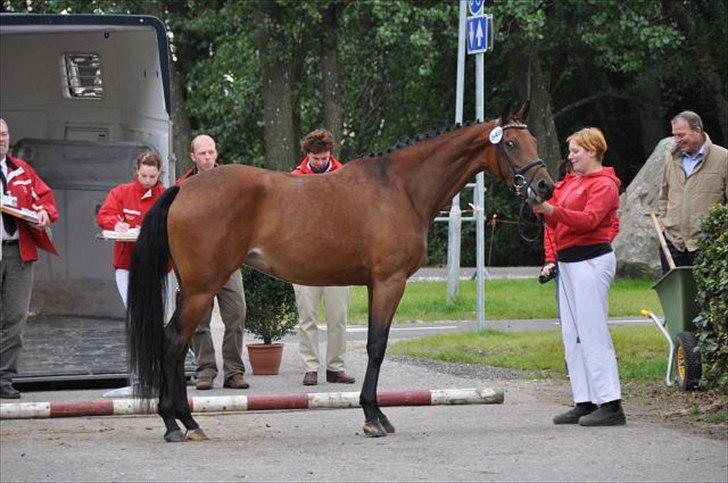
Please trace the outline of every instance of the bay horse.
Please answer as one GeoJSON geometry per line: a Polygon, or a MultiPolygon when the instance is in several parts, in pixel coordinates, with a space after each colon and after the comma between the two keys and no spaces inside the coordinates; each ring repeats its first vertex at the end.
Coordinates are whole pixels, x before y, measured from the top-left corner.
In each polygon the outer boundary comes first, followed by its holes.
{"type": "Polygon", "coordinates": [[[525,124],[529,102],[525,102],[514,112],[507,107],[499,119],[456,128],[368,158],[355,159],[330,174],[303,177],[242,165],[225,165],[197,175],[180,186],[167,189],[144,219],[131,264],[128,300],[127,329],[130,369],[139,379],[134,396],[148,401],[158,396],[157,411],[166,425],[165,441],[174,442],[208,439],[189,410],[183,365],[190,337],[226,280],[244,264],[284,281],[311,286],[368,286],[368,365],[359,399],[366,419],[362,430],[366,436],[384,436],[395,429],[378,406],[376,392],[392,319],[409,278],[425,261],[428,229],[441,208],[477,173],[486,169],[514,187],[521,197],[549,198],[554,184],[538,155],[537,143],[525,124]],[[164,325],[164,289],[170,258],[179,283],[178,304],[168,325],[164,325]],[[184,435],[177,423],[178,418],[187,429],[184,435]]]}

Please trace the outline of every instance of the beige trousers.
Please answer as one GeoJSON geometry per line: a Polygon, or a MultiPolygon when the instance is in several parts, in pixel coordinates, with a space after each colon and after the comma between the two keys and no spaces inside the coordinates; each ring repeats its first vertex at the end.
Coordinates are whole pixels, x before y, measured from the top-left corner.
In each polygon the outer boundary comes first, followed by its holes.
{"type": "Polygon", "coordinates": [[[326,310],[327,328],[326,369],[332,371],[344,371],[344,357],[346,350],[346,342],[345,338],[350,294],[350,288],[337,286],[325,287],[315,287],[303,286],[293,284],[299,315],[299,326],[300,352],[305,372],[317,371],[320,367],[320,362],[317,324],[319,307],[322,299],[326,310]]]}

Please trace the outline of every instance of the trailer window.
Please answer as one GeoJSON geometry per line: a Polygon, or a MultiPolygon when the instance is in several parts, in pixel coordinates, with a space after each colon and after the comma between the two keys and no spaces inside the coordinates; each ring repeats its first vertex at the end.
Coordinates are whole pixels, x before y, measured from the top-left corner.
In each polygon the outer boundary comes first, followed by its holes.
{"type": "Polygon", "coordinates": [[[67,53],[62,55],[63,72],[62,70],[64,96],[69,98],[102,99],[104,94],[104,89],[101,71],[101,63],[99,55],[94,53],[67,53]]]}

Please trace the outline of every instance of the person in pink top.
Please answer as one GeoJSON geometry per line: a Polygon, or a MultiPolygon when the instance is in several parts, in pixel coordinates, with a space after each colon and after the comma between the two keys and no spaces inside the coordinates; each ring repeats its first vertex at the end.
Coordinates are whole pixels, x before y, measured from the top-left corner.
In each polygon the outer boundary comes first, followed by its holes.
{"type": "Polygon", "coordinates": [[[617,362],[610,334],[607,326],[609,289],[616,272],[616,259],[610,244],[618,230],[619,189],[621,182],[611,167],[603,167],[602,162],[607,146],[603,133],[597,128],[588,127],[573,133],[567,140],[569,148],[568,157],[572,170],[557,187],[551,200],[534,206],[534,212],[543,215],[547,226],[545,233],[546,261],[557,262],[559,278],[558,291],[562,335],[575,407],[553,419],[555,424],[579,424],[583,426],[602,426],[625,425],[626,419],[621,403],[621,392],[617,362]]]}

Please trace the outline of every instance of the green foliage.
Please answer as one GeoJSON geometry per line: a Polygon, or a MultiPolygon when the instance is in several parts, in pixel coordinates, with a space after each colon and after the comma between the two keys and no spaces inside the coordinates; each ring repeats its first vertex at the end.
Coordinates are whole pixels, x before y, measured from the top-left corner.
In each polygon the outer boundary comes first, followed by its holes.
{"type": "MultiPolygon", "coordinates": [[[[340,158],[344,161],[385,149],[401,140],[454,122],[458,1],[426,0],[311,1],[139,0],[1,0],[2,9],[15,12],[118,13],[151,14],[160,17],[168,28],[174,69],[183,94],[172,102],[190,117],[191,135],[206,132],[216,137],[221,163],[265,164],[265,152],[260,52],[255,38],[262,25],[274,24],[268,50],[285,66],[290,82],[294,126],[292,144],[308,131],[324,125],[322,44],[335,39],[340,103],[343,119],[340,158]],[[340,14],[336,26],[327,21],[325,13],[334,6],[340,14]],[[260,17],[262,7],[273,14],[260,17]]],[[[498,0],[485,6],[495,21],[495,49],[485,57],[485,118],[496,117],[505,103],[532,96],[532,118],[553,116],[558,140],[586,125],[602,127],[610,144],[606,159],[627,186],[661,135],[669,135],[669,118],[686,107],[700,113],[713,141],[724,146],[728,141],[724,125],[728,72],[728,58],[725,54],[728,3],[711,0],[498,0]],[[539,112],[530,76],[535,61],[542,72],[548,99],[539,101],[549,112],[539,112]]],[[[504,222],[486,234],[486,258],[492,265],[541,264],[541,244],[521,241],[516,225],[504,222]]],[[[489,177],[486,210],[489,220],[495,213],[501,221],[516,221],[518,205],[500,182],[489,177]]],[[[428,264],[446,264],[447,224],[435,223],[429,237],[428,264]]],[[[474,119],[474,56],[466,56],[464,120],[474,119]]],[[[463,223],[462,265],[475,265],[474,224],[463,223]]],[[[183,168],[185,156],[177,162],[183,168]]]]}
{"type": "Polygon", "coordinates": [[[297,323],[297,311],[293,289],[291,285],[263,274],[249,267],[244,267],[242,271],[245,291],[247,311],[245,325],[247,330],[261,339],[267,344],[281,339],[286,335],[292,333],[297,323]]]}
{"type": "Polygon", "coordinates": [[[716,205],[702,223],[698,244],[700,251],[694,266],[694,273],[698,290],[697,299],[701,312],[694,322],[699,329],[699,349],[708,369],[704,376],[708,385],[728,393],[728,205],[716,205]]]}

